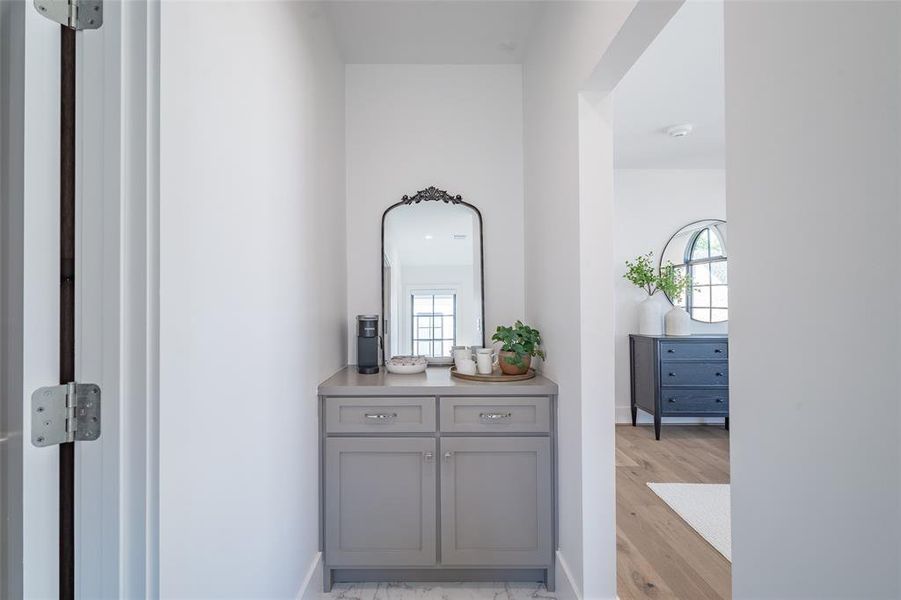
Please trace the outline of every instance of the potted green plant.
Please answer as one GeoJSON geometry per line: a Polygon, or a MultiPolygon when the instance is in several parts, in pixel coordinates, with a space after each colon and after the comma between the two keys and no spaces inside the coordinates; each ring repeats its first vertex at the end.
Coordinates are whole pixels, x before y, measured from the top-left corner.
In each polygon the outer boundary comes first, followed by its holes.
{"type": "Polygon", "coordinates": [[[690,316],[682,307],[678,306],[683,296],[691,286],[690,276],[677,269],[671,262],[661,268],[657,281],[657,287],[667,295],[673,304],[673,308],[665,314],[665,335],[691,335],[691,330],[690,316]]]}
{"type": "Polygon", "coordinates": [[[521,375],[527,373],[531,365],[531,360],[534,355],[544,359],[546,353],[540,348],[541,338],[539,331],[517,320],[513,327],[503,326],[498,326],[491,339],[502,344],[498,354],[498,362],[502,373],[509,375],[521,375]]]}
{"type": "Polygon", "coordinates": [[[626,261],[626,272],[623,277],[647,293],[647,298],[638,304],[639,326],[638,333],[648,335],[659,335],[663,333],[663,321],[662,306],[654,296],[660,289],[658,283],[658,276],[653,266],[653,252],[638,257],[633,261],[626,261]]]}

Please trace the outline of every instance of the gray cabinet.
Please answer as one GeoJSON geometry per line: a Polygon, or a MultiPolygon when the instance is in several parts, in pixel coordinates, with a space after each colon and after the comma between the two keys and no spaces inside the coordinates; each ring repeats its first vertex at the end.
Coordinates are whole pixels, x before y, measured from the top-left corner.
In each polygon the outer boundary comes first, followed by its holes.
{"type": "Polygon", "coordinates": [[[451,379],[447,369],[431,369],[421,376],[359,375],[347,368],[320,385],[321,481],[321,543],[325,590],[338,581],[539,581],[554,589],[555,535],[555,422],[556,384],[541,377],[513,384],[479,384],[451,379]]]}
{"type": "Polygon", "coordinates": [[[484,566],[546,566],[551,549],[551,476],[549,439],[541,437],[494,437],[490,438],[460,437],[441,439],[441,504],[442,562],[447,565],[484,566]]]}
{"type": "Polygon", "coordinates": [[[325,473],[326,488],[325,495],[336,510],[326,510],[325,532],[328,541],[326,559],[329,564],[337,566],[362,566],[434,565],[436,561],[436,448],[434,439],[356,438],[333,438],[326,441],[325,473]]]}

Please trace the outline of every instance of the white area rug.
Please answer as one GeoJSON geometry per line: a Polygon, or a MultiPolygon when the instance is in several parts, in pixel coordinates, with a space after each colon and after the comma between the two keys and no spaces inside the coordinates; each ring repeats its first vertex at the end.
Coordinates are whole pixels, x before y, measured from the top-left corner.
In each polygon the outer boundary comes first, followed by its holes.
{"type": "Polygon", "coordinates": [[[685,521],[719,552],[731,562],[731,534],[730,485],[724,484],[646,483],[649,487],[685,521]]]}

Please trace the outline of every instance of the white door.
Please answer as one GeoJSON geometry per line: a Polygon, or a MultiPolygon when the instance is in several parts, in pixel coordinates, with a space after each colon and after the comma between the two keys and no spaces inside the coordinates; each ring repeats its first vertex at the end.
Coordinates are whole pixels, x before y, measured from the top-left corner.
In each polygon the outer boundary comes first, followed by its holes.
{"type": "MultiPolygon", "coordinates": [[[[148,66],[146,32],[157,4],[104,2],[104,26],[99,30],[77,32],[76,203],[76,380],[100,384],[103,391],[102,437],[98,441],[76,443],[75,559],[77,599],[154,596],[154,481],[155,439],[151,436],[153,381],[153,295],[149,289],[148,248],[154,241],[136,230],[152,231],[140,186],[129,187],[148,166],[148,157],[131,151],[138,136],[129,135],[123,125],[146,126],[147,113],[133,108],[145,105],[148,95],[140,65],[148,66]],[[141,86],[120,76],[129,60],[140,66],[129,70],[141,86]],[[130,260],[145,267],[125,272],[130,260]],[[120,547],[119,539],[128,539],[128,548],[120,547]]],[[[31,444],[31,391],[59,382],[60,262],[60,26],[38,13],[31,2],[0,2],[0,154],[0,437],[0,513],[8,518],[0,520],[0,599],[59,597],[59,447],[40,448],[31,444]]]]}

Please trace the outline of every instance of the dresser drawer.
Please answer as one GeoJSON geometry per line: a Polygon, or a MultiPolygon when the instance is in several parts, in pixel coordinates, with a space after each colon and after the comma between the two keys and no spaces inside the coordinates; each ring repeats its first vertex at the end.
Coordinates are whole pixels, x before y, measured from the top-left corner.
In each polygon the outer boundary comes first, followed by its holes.
{"type": "Polygon", "coordinates": [[[673,385],[686,386],[728,386],[728,364],[724,362],[675,362],[663,361],[660,368],[660,384],[665,387],[673,385]]]}
{"type": "Polygon", "coordinates": [[[729,398],[728,390],[692,389],[663,389],[661,399],[661,412],[663,416],[686,414],[695,414],[728,415],[729,398]]]}
{"type": "Polygon", "coordinates": [[[435,397],[385,397],[345,398],[326,398],[325,420],[327,433],[389,433],[432,432],[436,430],[435,407],[435,397]]]}
{"type": "Polygon", "coordinates": [[[550,431],[550,403],[548,397],[441,397],[440,402],[440,429],[444,432],[464,432],[468,433],[495,432],[529,433],[550,431]]]}
{"type": "Polygon", "coordinates": [[[724,360],[728,358],[728,343],[725,341],[703,341],[699,342],[693,341],[662,341],[660,344],[660,354],[661,360],[724,360]]]}

